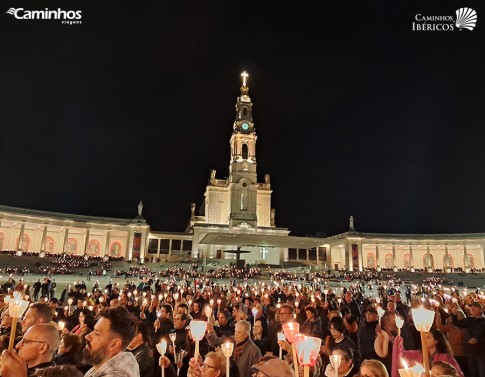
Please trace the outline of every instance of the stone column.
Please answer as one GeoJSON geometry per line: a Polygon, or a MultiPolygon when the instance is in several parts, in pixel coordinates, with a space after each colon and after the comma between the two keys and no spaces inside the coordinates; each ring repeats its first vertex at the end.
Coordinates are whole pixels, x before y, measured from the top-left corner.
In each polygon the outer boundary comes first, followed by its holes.
{"type": "Polygon", "coordinates": [[[65,253],[67,243],[68,239],[69,232],[69,228],[70,227],[66,226],[64,236],[63,244],[62,248],[61,253],[65,253]]]}
{"type": "Polygon", "coordinates": [[[42,235],[40,251],[45,251],[45,246],[47,234],[47,225],[48,224],[44,225],[43,233],[42,235]]]}
{"type": "Polygon", "coordinates": [[[90,233],[90,229],[88,227],[86,230],[86,234],[84,248],[84,254],[87,254],[87,250],[89,242],[90,233]]]}
{"type": "Polygon", "coordinates": [[[134,233],[134,229],[132,228],[129,229],[128,235],[127,252],[128,252],[126,256],[127,260],[132,260],[133,256],[133,245],[134,233]]]}
{"type": "Polygon", "coordinates": [[[317,265],[321,264],[319,262],[319,250],[320,252],[318,245],[316,248],[316,265],[317,265]]]}
{"type": "Polygon", "coordinates": [[[306,252],[306,261],[309,261],[309,250],[307,247],[306,252]]]}
{"type": "Polygon", "coordinates": [[[414,259],[412,245],[409,245],[410,260],[411,268],[414,266],[414,259]]]}
{"type": "Polygon", "coordinates": [[[396,251],[394,243],[392,246],[392,250],[393,264],[393,268],[396,267],[396,251]]]}
{"type": "Polygon", "coordinates": [[[427,266],[424,267],[427,269],[431,267],[430,249],[430,248],[431,247],[427,246],[427,258],[426,256],[427,262],[427,266]]]}
{"type": "Polygon", "coordinates": [[[143,229],[142,232],[141,238],[140,255],[140,260],[141,258],[144,262],[145,261],[146,253],[147,233],[147,229],[143,229]]]}
{"type": "Polygon", "coordinates": [[[379,251],[379,246],[377,243],[375,247],[376,257],[376,268],[380,266],[379,251]]]}
{"type": "Polygon", "coordinates": [[[449,259],[448,251],[448,247],[449,246],[445,245],[445,256],[444,258],[445,262],[443,268],[444,272],[446,272],[446,268],[447,269],[449,265],[449,262],[448,257],[449,259]]]}
{"type": "Polygon", "coordinates": [[[353,269],[351,256],[351,252],[350,251],[351,245],[349,245],[349,241],[347,240],[346,239],[344,245],[345,249],[344,268],[344,269],[348,271],[352,271],[353,269]]]}
{"type": "Polygon", "coordinates": [[[172,239],[169,239],[169,248],[168,255],[169,257],[172,256],[172,239]]]}
{"type": "Polygon", "coordinates": [[[364,255],[362,241],[359,241],[358,245],[359,261],[359,271],[364,271],[365,269],[364,259],[364,255]]]}
{"type": "Polygon", "coordinates": [[[16,247],[16,251],[21,250],[23,237],[25,228],[25,223],[22,222],[20,230],[19,236],[16,247]]]}
{"type": "Polygon", "coordinates": [[[468,265],[468,261],[467,250],[466,243],[464,246],[464,256],[463,263],[464,267],[463,268],[465,269],[469,267],[468,265]]]}
{"type": "Polygon", "coordinates": [[[105,251],[104,255],[109,255],[110,238],[110,230],[107,230],[106,235],[105,251]]]}
{"type": "Polygon", "coordinates": [[[157,258],[161,257],[160,256],[161,242],[160,238],[159,237],[157,240],[157,258]]]}

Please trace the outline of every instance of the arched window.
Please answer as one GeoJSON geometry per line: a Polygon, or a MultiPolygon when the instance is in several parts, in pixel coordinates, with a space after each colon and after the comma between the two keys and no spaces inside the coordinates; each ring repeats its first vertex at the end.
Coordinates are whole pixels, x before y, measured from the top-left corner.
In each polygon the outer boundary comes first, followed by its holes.
{"type": "Polygon", "coordinates": [[[404,267],[407,268],[412,268],[412,264],[411,257],[410,253],[406,253],[404,256],[404,267]]]}
{"type": "Polygon", "coordinates": [[[16,241],[19,245],[19,249],[23,251],[27,251],[29,250],[30,242],[30,238],[27,234],[23,234],[21,243],[19,243],[19,235],[16,240],[16,241]]]}
{"type": "Polygon", "coordinates": [[[428,259],[428,253],[425,253],[423,257],[423,264],[425,268],[434,268],[434,256],[430,253],[428,259]]]}
{"type": "Polygon", "coordinates": [[[111,244],[110,249],[110,255],[115,256],[120,256],[122,251],[122,245],[120,241],[115,241],[111,244]]]}
{"type": "Polygon", "coordinates": [[[94,239],[93,239],[88,242],[87,253],[90,254],[99,254],[100,250],[100,243],[98,240],[94,239]]]}
{"type": "Polygon", "coordinates": [[[50,253],[54,252],[55,242],[54,238],[50,236],[47,236],[45,242],[45,246],[44,251],[46,251],[49,253],[50,253]]]}
{"type": "Polygon", "coordinates": [[[367,268],[376,268],[376,261],[375,254],[373,253],[368,253],[367,256],[367,268]]]}
{"type": "Polygon", "coordinates": [[[247,144],[243,144],[242,147],[242,158],[244,159],[248,159],[248,148],[247,144]]]}
{"type": "Polygon", "coordinates": [[[453,256],[448,254],[443,256],[443,266],[444,268],[448,268],[449,267],[454,268],[454,261],[453,256]]]}
{"type": "Polygon", "coordinates": [[[248,114],[248,109],[247,107],[243,107],[241,111],[241,116],[244,117],[248,114]]]}
{"type": "Polygon", "coordinates": [[[66,244],[66,248],[65,252],[70,253],[75,253],[77,252],[78,244],[78,240],[74,238],[68,238],[68,240],[66,244]]]}
{"type": "Polygon", "coordinates": [[[393,254],[391,253],[387,253],[385,256],[385,266],[386,268],[390,268],[394,267],[393,264],[393,254]]]}
{"type": "Polygon", "coordinates": [[[475,268],[474,258],[472,254],[471,253],[467,253],[466,259],[467,258],[465,267],[475,268]]]}

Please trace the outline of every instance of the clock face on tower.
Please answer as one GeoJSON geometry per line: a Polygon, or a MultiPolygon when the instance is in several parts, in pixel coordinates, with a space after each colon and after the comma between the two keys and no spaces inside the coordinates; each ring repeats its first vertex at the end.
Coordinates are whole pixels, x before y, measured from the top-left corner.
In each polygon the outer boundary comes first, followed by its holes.
{"type": "Polygon", "coordinates": [[[244,122],[241,126],[242,130],[246,131],[250,128],[249,127],[248,123],[244,122]]]}

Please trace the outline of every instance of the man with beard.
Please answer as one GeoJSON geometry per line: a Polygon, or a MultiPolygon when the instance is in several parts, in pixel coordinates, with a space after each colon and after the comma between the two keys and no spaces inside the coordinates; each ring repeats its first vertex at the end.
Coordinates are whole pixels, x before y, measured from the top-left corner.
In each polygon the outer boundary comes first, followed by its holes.
{"type": "Polygon", "coordinates": [[[139,377],[139,367],[136,359],[131,352],[125,352],[125,350],[137,333],[136,319],[128,311],[125,307],[121,306],[107,308],[100,313],[100,318],[95,326],[93,331],[86,336],[86,346],[83,352],[83,361],[94,366],[85,374],[85,377],[106,377],[110,376],[139,377]]]}
{"type": "Polygon", "coordinates": [[[59,333],[57,328],[50,324],[38,324],[30,327],[24,335],[22,339],[16,346],[17,351],[4,351],[1,358],[1,366],[0,371],[3,377],[22,377],[31,376],[39,369],[45,368],[53,365],[52,361],[53,357],[59,346],[60,342],[59,333]]]}

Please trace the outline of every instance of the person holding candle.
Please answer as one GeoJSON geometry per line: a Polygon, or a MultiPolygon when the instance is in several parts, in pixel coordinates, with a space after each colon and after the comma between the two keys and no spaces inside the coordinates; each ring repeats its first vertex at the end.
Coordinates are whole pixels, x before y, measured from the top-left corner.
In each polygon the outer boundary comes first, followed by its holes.
{"type": "MultiPolygon", "coordinates": [[[[460,377],[465,377],[453,355],[453,352],[445,335],[439,330],[435,328],[431,328],[429,332],[425,333],[425,337],[429,355],[430,365],[432,366],[434,362],[444,361],[452,365],[457,371],[460,377]]],[[[394,345],[398,347],[398,356],[399,360],[403,358],[411,362],[423,363],[423,354],[421,350],[405,350],[402,343],[402,338],[398,337],[397,345],[394,345]]]]}
{"type": "Polygon", "coordinates": [[[171,305],[163,304],[157,314],[157,318],[154,323],[155,332],[157,333],[157,337],[159,338],[163,336],[167,336],[170,331],[174,328],[174,323],[171,317],[173,310],[171,305]]]}
{"type": "MultiPolygon", "coordinates": [[[[222,353],[223,352],[208,352],[202,364],[199,363],[195,358],[191,358],[189,364],[189,369],[186,377],[226,377],[226,359],[222,353]]],[[[238,376],[242,377],[242,375],[238,376]]]]}
{"type": "Polygon", "coordinates": [[[330,341],[328,347],[322,347],[322,352],[328,356],[333,353],[333,350],[339,347],[344,346],[352,350],[352,360],[354,365],[355,363],[357,370],[359,365],[359,352],[357,347],[353,341],[345,334],[346,328],[342,317],[335,317],[330,320],[329,328],[331,335],[330,341]]]}
{"type": "Polygon", "coordinates": [[[279,350],[280,346],[278,343],[277,333],[282,332],[282,328],[283,324],[293,321],[294,309],[292,305],[288,304],[284,304],[276,311],[275,318],[276,322],[276,326],[270,335],[270,350],[275,356],[279,355],[279,350]]]}
{"type": "Polygon", "coordinates": [[[53,357],[60,344],[59,333],[56,327],[49,324],[38,324],[30,327],[24,335],[22,339],[17,345],[15,350],[9,351],[7,350],[2,353],[0,371],[2,376],[7,377],[24,377],[33,375],[36,369],[44,368],[53,365],[53,357]]]}
{"type": "Polygon", "coordinates": [[[327,377],[337,377],[352,376],[357,373],[358,369],[355,365],[354,360],[354,355],[352,349],[344,345],[337,345],[332,351],[331,355],[339,356],[340,360],[340,364],[337,371],[335,370],[333,364],[329,363],[326,368],[324,374],[327,377]]]}

